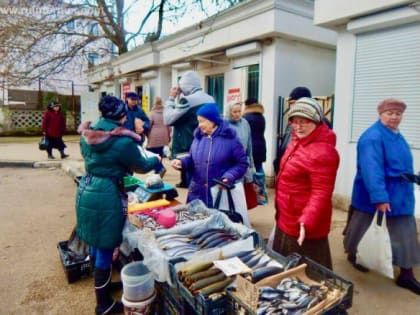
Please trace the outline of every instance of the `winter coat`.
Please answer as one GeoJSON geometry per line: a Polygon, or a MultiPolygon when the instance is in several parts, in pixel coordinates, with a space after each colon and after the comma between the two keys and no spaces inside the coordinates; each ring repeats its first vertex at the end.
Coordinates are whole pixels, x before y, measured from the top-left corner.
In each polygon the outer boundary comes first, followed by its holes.
{"type": "Polygon", "coordinates": [[[60,111],[56,112],[52,109],[47,109],[44,113],[42,121],[42,132],[45,133],[47,138],[61,138],[63,135],[66,129],[66,123],[65,118],[60,108],[60,111]]]}
{"type": "Polygon", "coordinates": [[[266,144],[264,136],[265,129],[265,125],[264,110],[263,106],[259,104],[250,104],[245,107],[243,118],[247,120],[251,129],[252,147],[253,159],[255,164],[259,164],[266,161],[266,144]]]}
{"type": "Polygon", "coordinates": [[[127,115],[127,119],[125,123],[124,122],[124,127],[125,127],[130,130],[135,132],[135,123],[134,125],[135,118],[140,118],[143,122],[144,134],[148,133],[150,129],[150,121],[149,119],[142,108],[138,105],[137,105],[132,108],[130,108],[127,104],[127,110],[128,108],[127,115]]]}
{"type": "Polygon", "coordinates": [[[169,141],[170,141],[171,127],[164,125],[163,120],[163,107],[159,108],[152,108],[152,109],[149,115],[150,123],[150,130],[148,135],[148,139],[147,148],[151,148],[162,147],[168,145],[169,141]]]}
{"type": "Polygon", "coordinates": [[[230,184],[242,179],[248,167],[248,161],[242,145],[236,136],[236,132],[228,126],[226,122],[223,122],[214,132],[211,136],[204,135],[198,127],[195,131],[194,137],[188,157],[181,159],[182,163],[182,169],[192,172],[192,179],[188,191],[187,202],[197,199],[201,200],[209,207],[213,206],[210,190],[214,184],[213,179],[227,178],[230,184]]]}
{"type": "Polygon", "coordinates": [[[281,161],[279,174],[276,179],[275,202],[277,211],[276,216],[277,226],[286,234],[293,237],[299,237],[300,223],[304,223],[307,240],[326,237],[330,230],[332,211],[332,195],[334,188],[337,170],[339,163],[339,156],[335,148],[336,135],[322,122],[308,137],[298,139],[293,132],[292,140],[281,161]]]}
{"type": "Polygon", "coordinates": [[[401,133],[392,131],[391,129],[385,126],[378,120],[363,133],[360,138],[357,145],[357,171],[354,182],[352,196],[352,206],[358,210],[373,214],[376,209],[375,203],[390,203],[391,212],[386,212],[386,216],[413,215],[415,206],[414,191],[414,185],[401,179],[400,174],[407,173],[413,174],[413,158],[409,146],[401,133]]]}
{"type": "Polygon", "coordinates": [[[249,183],[253,181],[253,174],[255,170],[252,153],[252,149],[251,130],[249,125],[246,119],[241,118],[240,120],[236,121],[229,120],[228,122],[230,127],[235,130],[238,138],[243,146],[248,159],[249,166],[245,176],[245,182],[249,183]]]}
{"type": "Polygon", "coordinates": [[[187,95],[181,95],[177,103],[174,97],[169,97],[165,104],[164,111],[164,124],[171,126],[173,126],[173,131],[171,151],[171,159],[176,158],[177,155],[183,153],[187,153],[190,149],[191,144],[193,140],[194,131],[198,125],[196,112],[204,103],[214,103],[213,97],[204,92],[199,86],[192,88],[191,94],[187,95]]]}
{"type": "Polygon", "coordinates": [[[137,134],[122,127],[120,123],[109,119],[101,118],[96,124],[84,123],[78,128],[82,136],[80,142],[82,155],[85,161],[85,169],[86,173],[80,181],[76,197],[77,231],[78,236],[89,245],[97,248],[110,249],[117,247],[122,239],[122,231],[125,220],[125,215],[123,205],[124,194],[123,185],[123,177],[130,171],[146,172],[152,170],[158,162],[157,157],[146,158],[141,155],[136,143],[140,139],[137,134]]]}

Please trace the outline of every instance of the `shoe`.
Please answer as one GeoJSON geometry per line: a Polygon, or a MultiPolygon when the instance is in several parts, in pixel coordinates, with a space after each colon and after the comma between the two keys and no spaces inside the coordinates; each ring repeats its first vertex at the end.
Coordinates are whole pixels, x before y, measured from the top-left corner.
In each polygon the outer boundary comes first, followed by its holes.
{"type": "Polygon", "coordinates": [[[371,271],[367,268],[357,263],[356,262],[356,256],[351,254],[348,254],[347,259],[353,267],[359,271],[364,272],[368,272],[371,271]]]}
{"type": "Polygon", "coordinates": [[[63,159],[67,158],[70,156],[66,154],[62,154],[61,157],[63,159]]]}
{"type": "Polygon", "coordinates": [[[56,158],[52,155],[48,155],[48,159],[54,159],[56,158]]]}
{"type": "Polygon", "coordinates": [[[418,295],[420,295],[420,284],[414,277],[408,278],[403,278],[400,276],[399,276],[396,281],[397,286],[407,289],[418,295]]]}
{"type": "Polygon", "coordinates": [[[187,188],[189,187],[185,184],[183,183],[179,183],[175,185],[177,188],[187,188]]]}

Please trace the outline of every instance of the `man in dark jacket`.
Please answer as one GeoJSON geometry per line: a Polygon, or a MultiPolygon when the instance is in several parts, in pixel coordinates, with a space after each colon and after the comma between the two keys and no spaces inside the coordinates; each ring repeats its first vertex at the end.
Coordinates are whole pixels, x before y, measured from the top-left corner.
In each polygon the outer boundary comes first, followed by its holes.
{"type": "Polygon", "coordinates": [[[143,122],[143,124],[144,134],[148,134],[148,133],[150,129],[150,121],[148,117],[145,113],[143,109],[139,106],[138,102],[139,98],[138,94],[134,92],[128,92],[126,95],[126,101],[128,109],[127,114],[127,119],[124,125],[126,128],[131,130],[135,132],[135,118],[140,118],[143,122]]]}
{"type": "MultiPolygon", "coordinates": [[[[279,169],[279,164],[283,155],[287,148],[287,147],[291,140],[291,134],[292,128],[288,124],[283,135],[280,135],[280,143],[277,151],[277,155],[273,162],[273,166],[276,174],[278,173],[279,169]]],[[[288,101],[290,107],[299,99],[305,97],[312,98],[312,94],[310,90],[306,87],[295,87],[290,93],[288,101]]],[[[326,123],[329,128],[332,129],[331,123],[329,121],[323,114],[321,117],[322,121],[326,123]]]]}
{"type": "MultiPolygon", "coordinates": [[[[193,139],[193,134],[198,125],[196,112],[204,103],[214,103],[213,97],[204,92],[201,87],[200,79],[195,71],[186,71],[181,77],[179,81],[179,86],[171,88],[163,112],[165,125],[173,126],[172,144],[171,151],[171,159],[179,158],[183,155],[188,153],[193,139]]],[[[190,182],[189,175],[186,171],[181,170],[181,182],[175,186],[182,188],[188,188],[190,182]]]]}

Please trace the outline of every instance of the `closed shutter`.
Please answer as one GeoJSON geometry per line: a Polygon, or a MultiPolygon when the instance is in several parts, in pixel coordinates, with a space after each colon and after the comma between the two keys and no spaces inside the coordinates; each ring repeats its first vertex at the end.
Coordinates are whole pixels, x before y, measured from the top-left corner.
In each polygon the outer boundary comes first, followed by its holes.
{"type": "Polygon", "coordinates": [[[384,99],[390,97],[396,98],[405,102],[407,106],[400,129],[405,138],[412,148],[420,149],[420,24],[416,23],[388,29],[357,35],[353,105],[351,129],[351,141],[357,141],[363,131],[379,118],[376,109],[379,102],[384,99]]]}

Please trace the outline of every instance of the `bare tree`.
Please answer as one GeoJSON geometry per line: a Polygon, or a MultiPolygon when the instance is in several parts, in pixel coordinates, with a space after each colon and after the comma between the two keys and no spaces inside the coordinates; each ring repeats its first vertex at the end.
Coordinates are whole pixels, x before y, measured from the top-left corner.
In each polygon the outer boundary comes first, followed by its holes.
{"type": "Polygon", "coordinates": [[[164,22],[176,23],[184,16],[198,10],[206,13],[206,6],[211,3],[221,10],[234,6],[244,0],[192,0],[188,1],[178,0],[144,0],[132,1],[129,5],[123,0],[84,0],[74,1],[52,0],[12,0],[0,6],[0,59],[2,63],[0,67],[0,76],[7,79],[11,84],[28,84],[40,78],[45,78],[63,72],[70,64],[82,67],[93,57],[105,60],[115,55],[119,55],[140,44],[160,39],[164,33],[164,22]],[[138,17],[130,17],[137,20],[138,28],[134,31],[129,31],[126,27],[127,17],[137,4],[141,4],[144,9],[138,17]]]}

